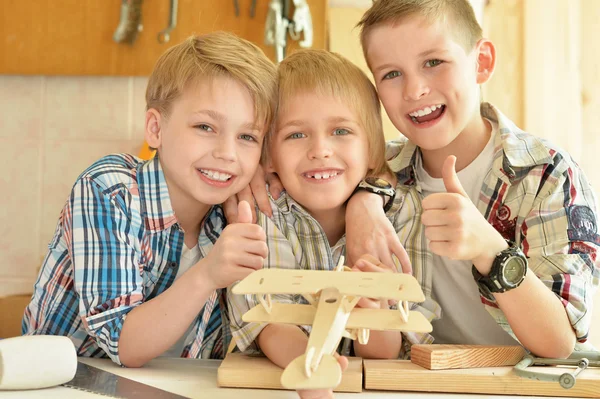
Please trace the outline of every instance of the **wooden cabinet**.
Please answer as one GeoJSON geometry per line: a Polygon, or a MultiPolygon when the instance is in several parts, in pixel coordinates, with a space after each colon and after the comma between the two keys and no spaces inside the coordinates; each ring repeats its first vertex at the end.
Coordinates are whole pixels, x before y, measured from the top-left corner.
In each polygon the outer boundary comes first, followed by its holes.
{"type": "MultiPolygon", "coordinates": [[[[162,44],[157,40],[158,33],[167,27],[169,21],[170,0],[144,0],[142,7],[143,30],[132,45],[114,42],[112,38],[120,20],[121,0],[30,0],[26,1],[0,0],[0,74],[83,75],[149,75],[156,60],[168,47],[181,41],[191,34],[201,34],[217,30],[224,30],[233,32],[259,45],[271,59],[275,58],[274,47],[264,45],[264,28],[270,0],[256,0],[255,17],[250,17],[251,0],[238,0],[241,15],[235,16],[233,0],[179,0],[177,25],[168,43],[162,44]]],[[[313,47],[326,49],[327,0],[307,0],[312,14],[314,34],[313,47]]],[[[299,45],[288,38],[289,52],[299,45]]]]}

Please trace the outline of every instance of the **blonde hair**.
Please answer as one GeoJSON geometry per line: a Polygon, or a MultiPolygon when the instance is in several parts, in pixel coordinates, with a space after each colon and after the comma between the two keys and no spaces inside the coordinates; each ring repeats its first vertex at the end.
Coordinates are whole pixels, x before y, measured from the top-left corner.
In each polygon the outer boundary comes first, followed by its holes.
{"type": "Polygon", "coordinates": [[[275,66],[265,55],[260,48],[248,41],[226,32],[216,32],[205,35],[189,37],[181,43],[168,49],[157,61],[148,82],[146,93],[147,109],[153,108],[159,111],[165,118],[169,116],[173,102],[178,98],[187,87],[196,82],[203,79],[212,79],[224,76],[235,80],[247,88],[254,102],[256,123],[263,123],[263,129],[268,128],[272,120],[275,108],[277,71],[275,66]]]}
{"type": "Polygon", "coordinates": [[[482,30],[477,20],[473,9],[468,0],[373,0],[373,5],[366,12],[357,25],[361,30],[360,37],[365,59],[367,55],[367,41],[368,35],[373,28],[388,23],[396,23],[408,17],[421,16],[431,23],[439,21],[444,25],[453,24],[451,29],[457,41],[467,52],[471,51],[483,36],[482,30]]]}
{"type": "MultiPolygon", "coordinates": [[[[364,72],[348,60],[337,54],[323,50],[307,49],[294,52],[280,63],[278,70],[278,97],[276,119],[278,114],[286,105],[286,101],[299,93],[314,92],[326,96],[331,96],[339,100],[351,109],[357,116],[358,122],[366,133],[369,145],[369,163],[375,166],[367,173],[378,175],[390,171],[385,159],[385,139],[382,126],[380,102],[375,88],[364,72]]],[[[267,146],[272,142],[275,126],[267,136],[267,146]]],[[[268,149],[265,153],[269,158],[268,149]]]]}

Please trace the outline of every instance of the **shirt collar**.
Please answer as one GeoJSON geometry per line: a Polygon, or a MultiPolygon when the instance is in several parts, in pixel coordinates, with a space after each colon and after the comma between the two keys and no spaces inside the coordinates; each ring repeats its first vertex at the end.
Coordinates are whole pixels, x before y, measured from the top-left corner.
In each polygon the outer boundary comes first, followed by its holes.
{"type": "Polygon", "coordinates": [[[142,207],[141,212],[142,216],[145,220],[146,228],[151,231],[158,231],[168,229],[177,222],[176,216],[172,207],[167,184],[161,164],[158,156],[156,156],[148,161],[140,164],[137,169],[137,178],[141,205],[142,207]]]}
{"type": "MultiPolygon", "coordinates": [[[[494,141],[495,149],[493,165],[493,170],[500,179],[512,181],[517,180],[523,175],[527,174],[530,168],[539,165],[551,163],[551,155],[547,147],[542,140],[519,129],[510,119],[505,116],[495,107],[488,103],[481,103],[481,115],[485,118],[498,123],[498,129],[494,141]]],[[[406,185],[412,185],[415,181],[415,168],[418,147],[408,140],[398,156],[389,161],[389,165],[396,173],[399,183],[406,185]]]]}

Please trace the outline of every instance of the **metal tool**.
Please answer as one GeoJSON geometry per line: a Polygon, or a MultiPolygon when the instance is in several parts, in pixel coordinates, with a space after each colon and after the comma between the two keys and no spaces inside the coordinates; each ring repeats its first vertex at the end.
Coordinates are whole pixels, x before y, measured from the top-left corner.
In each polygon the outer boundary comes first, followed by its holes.
{"type": "Polygon", "coordinates": [[[537,358],[530,354],[526,355],[521,361],[514,366],[514,370],[517,375],[525,378],[542,381],[558,382],[565,389],[570,389],[575,385],[576,377],[588,367],[600,367],[600,352],[574,352],[569,358],[565,359],[537,358]],[[573,372],[566,372],[562,374],[554,374],[537,371],[527,370],[528,367],[535,365],[578,366],[573,372]]]}
{"type": "Polygon", "coordinates": [[[170,32],[176,28],[177,22],[178,0],[170,0],[170,6],[169,25],[162,31],[158,35],[158,39],[159,43],[164,43],[169,42],[170,38],[170,32]]]}
{"type": "MultiPolygon", "coordinates": [[[[249,13],[251,18],[254,18],[256,10],[256,8],[257,0],[252,0],[249,13]]],[[[238,17],[240,16],[240,9],[239,0],[233,0],[235,16],[238,17]]]]}
{"type": "Polygon", "coordinates": [[[281,62],[285,56],[287,44],[287,31],[289,24],[289,20],[287,19],[287,15],[290,0],[270,0],[265,28],[265,44],[270,45],[275,47],[276,59],[277,62],[281,62]]]}
{"type": "Polygon", "coordinates": [[[80,362],[78,362],[75,377],[70,381],[64,384],[65,387],[86,391],[115,398],[132,399],[145,399],[149,398],[156,399],[181,399],[186,397],[128,379],[80,362]]]}
{"type": "Polygon", "coordinates": [[[142,19],[142,11],[141,9],[143,0],[122,0],[119,25],[113,35],[113,40],[118,43],[124,42],[132,45],[135,41],[139,33],[143,30],[142,19]]]}
{"type": "Polygon", "coordinates": [[[300,47],[307,48],[312,47],[313,41],[313,27],[311,13],[306,0],[293,0],[295,8],[292,20],[289,26],[289,32],[292,39],[300,42],[299,43],[300,47]],[[301,33],[304,33],[304,39],[300,41],[301,33]]]}

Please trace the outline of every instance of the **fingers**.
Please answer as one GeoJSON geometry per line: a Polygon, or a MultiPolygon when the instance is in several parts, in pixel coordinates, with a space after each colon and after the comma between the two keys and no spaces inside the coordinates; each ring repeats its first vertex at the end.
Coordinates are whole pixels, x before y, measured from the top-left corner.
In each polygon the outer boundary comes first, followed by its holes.
{"type": "Polygon", "coordinates": [[[267,188],[265,178],[265,174],[263,168],[259,165],[255,174],[253,178],[250,183],[250,187],[255,201],[259,208],[262,212],[272,218],[272,210],[269,198],[267,194],[267,188]]]}
{"type": "Polygon", "coordinates": [[[449,221],[450,216],[449,212],[445,210],[433,209],[425,210],[421,216],[421,220],[422,224],[428,227],[433,226],[444,226],[449,224],[450,220],[449,221]]]}
{"type": "Polygon", "coordinates": [[[250,186],[247,186],[237,194],[239,202],[246,201],[250,206],[250,221],[240,222],[239,219],[239,214],[237,223],[255,223],[257,219],[256,215],[255,204],[255,200],[252,193],[250,186]]]}
{"type": "Polygon", "coordinates": [[[266,179],[269,186],[269,191],[274,199],[278,199],[283,191],[284,191],[284,188],[277,174],[273,173],[269,173],[266,175],[266,179]]]}
{"type": "Polygon", "coordinates": [[[412,265],[408,254],[406,250],[402,244],[397,240],[393,240],[391,244],[391,250],[398,260],[401,266],[401,272],[408,274],[412,274],[412,265]]]}
{"type": "Polygon", "coordinates": [[[436,226],[432,227],[427,227],[425,230],[425,237],[432,242],[442,241],[445,242],[450,241],[456,238],[456,232],[450,229],[445,226],[436,226]]]}
{"type": "Polygon", "coordinates": [[[227,199],[222,205],[225,216],[229,224],[237,222],[238,200],[236,195],[233,195],[227,199]]]}
{"type": "Polygon", "coordinates": [[[253,217],[252,213],[251,208],[248,202],[244,200],[241,200],[238,205],[238,212],[237,223],[252,223],[253,217]]]}
{"type": "Polygon", "coordinates": [[[357,303],[357,307],[369,309],[380,309],[381,305],[379,301],[373,299],[362,297],[357,303]]]}
{"type": "Polygon", "coordinates": [[[334,354],[334,356],[340,365],[341,368],[343,373],[347,368],[349,363],[347,357],[339,355],[336,351],[334,354]]]}
{"type": "Polygon", "coordinates": [[[456,161],[456,157],[452,155],[445,160],[442,169],[442,175],[444,184],[448,193],[452,193],[459,194],[465,197],[468,197],[459,180],[456,171],[455,167],[456,161]]]}

